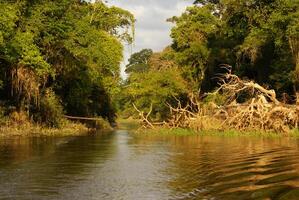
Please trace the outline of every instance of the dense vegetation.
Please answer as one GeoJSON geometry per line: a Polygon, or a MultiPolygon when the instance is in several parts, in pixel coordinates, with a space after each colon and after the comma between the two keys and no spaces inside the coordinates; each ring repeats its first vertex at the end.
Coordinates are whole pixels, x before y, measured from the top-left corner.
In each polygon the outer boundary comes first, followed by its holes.
{"type": "MultiPolygon", "coordinates": [[[[123,109],[126,110],[126,115],[131,115],[133,111],[131,106],[132,102],[138,108],[148,112],[152,105],[151,119],[165,120],[170,114],[169,104],[174,106],[179,102],[185,105],[190,94],[196,94],[199,98],[212,91],[218,86],[216,78],[219,74],[227,72],[223,69],[222,64],[231,65],[233,73],[246,80],[253,80],[267,89],[274,89],[279,99],[291,104],[295,102],[299,84],[299,0],[198,0],[181,15],[167,20],[175,25],[171,32],[172,44],[160,53],[154,53],[150,50],[144,50],[133,54],[127,67],[129,78],[123,85],[123,97],[120,102],[127,102],[123,109]]],[[[205,98],[205,101],[220,101],[222,97],[205,98]]]]}
{"type": "MultiPolygon", "coordinates": [[[[113,123],[117,112],[121,112],[124,116],[132,116],[139,109],[150,113],[151,121],[161,121],[170,119],[177,106],[196,105],[191,101],[212,102],[217,106],[223,105],[223,101],[229,98],[219,89],[217,94],[212,92],[217,89],[219,81],[214,78],[227,71],[222,65],[232,66],[232,73],[244,80],[234,79],[239,85],[231,85],[236,88],[245,84],[247,90],[256,86],[247,80],[253,80],[265,89],[253,93],[260,97],[262,93],[275,98],[266,97],[276,105],[276,96],[281,102],[296,103],[299,86],[299,0],[196,0],[181,16],[169,18],[168,21],[174,25],[171,32],[172,43],[161,52],[154,52],[150,49],[144,49],[132,55],[126,68],[129,78],[121,83],[119,72],[119,65],[122,60],[123,42],[132,43],[134,35],[134,17],[128,11],[115,7],[109,7],[101,1],[64,0],[60,1],[22,0],[18,1],[0,1],[0,109],[1,119],[8,115],[16,121],[28,120],[54,127],[60,127],[64,115],[91,117],[101,117],[113,123]],[[275,89],[275,94],[266,89],[275,89]]],[[[248,94],[241,93],[233,98],[239,103],[248,100],[248,94]]],[[[201,108],[189,106],[187,111],[198,112],[201,108]]],[[[289,112],[284,107],[284,117],[289,112]]],[[[228,83],[234,82],[228,79],[228,83]]],[[[239,88],[239,92],[245,88],[239,88]]]]}
{"type": "Polygon", "coordinates": [[[119,65],[122,60],[122,42],[132,43],[133,37],[133,28],[134,18],[128,11],[115,7],[108,7],[101,1],[91,2],[78,0],[20,0],[16,1],[6,0],[0,2],[0,90],[1,114],[5,116],[21,113],[33,121],[51,126],[60,126],[63,114],[88,117],[100,116],[112,122],[115,118],[115,107],[113,100],[119,89],[119,65]]]}

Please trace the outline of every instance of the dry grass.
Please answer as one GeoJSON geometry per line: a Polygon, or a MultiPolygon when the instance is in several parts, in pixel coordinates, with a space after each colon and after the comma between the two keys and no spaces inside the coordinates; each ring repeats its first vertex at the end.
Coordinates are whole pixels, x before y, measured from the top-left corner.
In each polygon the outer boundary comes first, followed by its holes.
{"type": "Polygon", "coordinates": [[[299,118],[299,106],[285,104],[277,100],[275,91],[267,89],[252,81],[239,79],[239,77],[231,73],[231,69],[226,66],[229,73],[220,76],[219,79],[220,86],[212,95],[220,95],[224,97],[221,104],[212,101],[199,100],[196,95],[190,95],[189,103],[183,106],[179,100],[176,108],[169,105],[171,114],[169,119],[164,122],[159,123],[152,123],[150,119],[149,120],[150,113],[145,114],[141,111],[136,109],[144,122],[148,128],[154,128],[156,124],[160,126],[171,128],[185,128],[197,131],[206,131],[213,130],[217,131],[230,130],[245,131],[249,132],[254,131],[273,132],[290,134],[289,133],[293,130],[298,128],[299,118]],[[238,102],[240,97],[242,98],[242,103],[238,102]]]}
{"type": "Polygon", "coordinates": [[[0,137],[22,136],[73,136],[86,135],[90,133],[90,129],[89,129],[85,126],[81,124],[69,123],[69,124],[65,126],[62,128],[50,128],[34,124],[28,125],[27,124],[16,126],[4,126],[0,127],[0,137]]]}
{"type": "Polygon", "coordinates": [[[214,131],[221,130],[222,128],[222,121],[214,117],[208,116],[200,116],[196,118],[190,120],[189,124],[189,128],[193,130],[198,132],[204,130],[212,130],[210,131],[216,130],[214,131]]]}
{"type": "Polygon", "coordinates": [[[80,123],[71,122],[66,120],[65,121],[64,125],[60,128],[52,128],[44,126],[39,124],[33,123],[29,119],[27,114],[23,112],[14,112],[10,114],[10,116],[5,118],[1,118],[0,131],[0,137],[21,136],[68,136],[81,135],[88,134],[91,130],[84,125],[80,123]]]}

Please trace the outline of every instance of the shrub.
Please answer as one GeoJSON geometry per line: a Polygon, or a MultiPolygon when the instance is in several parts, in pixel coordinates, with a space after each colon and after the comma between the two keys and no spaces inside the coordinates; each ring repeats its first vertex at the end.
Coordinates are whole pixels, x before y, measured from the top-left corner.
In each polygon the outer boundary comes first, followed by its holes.
{"type": "Polygon", "coordinates": [[[41,122],[50,127],[55,127],[59,128],[60,127],[64,124],[64,120],[63,116],[64,112],[63,111],[63,107],[61,104],[59,99],[55,94],[52,89],[47,89],[44,94],[41,98],[40,101],[39,110],[37,114],[36,115],[37,121],[41,122]]]}
{"type": "Polygon", "coordinates": [[[11,122],[15,124],[20,125],[28,124],[29,122],[29,118],[27,113],[23,111],[17,112],[18,111],[13,111],[15,112],[12,112],[9,116],[11,122]]]}

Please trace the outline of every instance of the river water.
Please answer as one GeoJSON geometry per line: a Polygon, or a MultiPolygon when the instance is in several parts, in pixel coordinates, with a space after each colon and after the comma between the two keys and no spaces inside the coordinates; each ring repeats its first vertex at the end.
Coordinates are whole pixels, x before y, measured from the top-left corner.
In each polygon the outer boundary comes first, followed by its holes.
{"type": "Polygon", "coordinates": [[[210,136],[152,136],[144,134],[131,134],[123,129],[109,134],[99,134],[91,136],[69,137],[40,137],[0,139],[0,199],[25,200],[78,200],[114,200],[134,200],[195,199],[292,199],[299,199],[299,143],[297,139],[274,138],[232,137],[210,136]]]}

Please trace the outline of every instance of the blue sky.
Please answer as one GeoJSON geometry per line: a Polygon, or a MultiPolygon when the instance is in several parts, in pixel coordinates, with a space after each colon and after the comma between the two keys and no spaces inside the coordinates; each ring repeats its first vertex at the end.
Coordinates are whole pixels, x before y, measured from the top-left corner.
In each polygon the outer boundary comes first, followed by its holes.
{"type": "Polygon", "coordinates": [[[122,66],[121,73],[122,77],[126,77],[124,70],[124,66],[130,54],[138,51],[145,48],[150,48],[156,51],[161,51],[165,47],[171,43],[171,38],[169,37],[172,24],[166,21],[166,19],[175,16],[180,15],[184,11],[186,7],[191,5],[194,0],[109,0],[109,5],[114,5],[128,10],[133,13],[136,19],[136,31],[135,29],[136,36],[134,44],[132,47],[132,49],[127,47],[125,51],[125,60],[122,66]]]}

